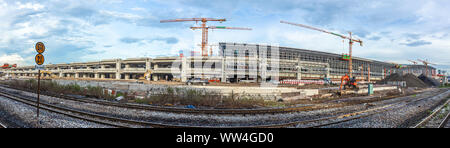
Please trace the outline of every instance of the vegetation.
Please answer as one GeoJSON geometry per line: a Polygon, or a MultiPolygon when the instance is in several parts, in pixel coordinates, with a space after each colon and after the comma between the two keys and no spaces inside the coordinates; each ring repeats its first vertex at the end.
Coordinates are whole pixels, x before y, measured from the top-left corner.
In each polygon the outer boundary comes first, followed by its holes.
{"type": "Polygon", "coordinates": [[[446,85],[441,85],[440,88],[450,88],[450,84],[444,84],[446,85]]]}
{"type": "Polygon", "coordinates": [[[157,95],[153,95],[146,97],[143,99],[136,99],[135,102],[138,103],[158,105],[190,105],[207,107],[222,108],[248,108],[263,107],[284,106],[284,104],[278,102],[266,100],[258,97],[248,96],[237,97],[231,96],[224,96],[219,94],[215,92],[209,92],[204,90],[200,90],[187,88],[176,88],[168,87],[165,92],[157,95]]]}
{"type": "MultiPolygon", "coordinates": [[[[52,81],[41,81],[40,86],[41,93],[42,92],[49,92],[59,94],[65,94],[80,95],[98,98],[109,99],[111,99],[115,97],[104,93],[104,92],[103,88],[99,87],[88,86],[86,87],[82,87],[76,84],[62,85],[52,81]]],[[[3,82],[2,83],[9,86],[28,90],[36,90],[37,88],[37,81],[33,79],[29,79],[31,80],[14,80],[3,82]]]]}
{"type": "MultiPolygon", "coordinates": [[[[204,90],[185,88],[176,88],[168,87],[164,92],[143,96],[137,99],[135,95],[128,95],[136,92],[117,92],[114,96],[106,94],[102,87],[91,86],[83,87],[76,84],[61,85],[53,81],[41,81],[41,92],[49,92],[59,94],[64,94],[79,95],[102,99],[111,100],[122,95],[124,98],[122,102],[132,102],[144,104],[162,105],[169,106],[175,105],[182,106],[192,105],[196,107],[230,108],[246,108],[269,107],[283,107],[292,104],[288,102],[281,102],[266,100],[259,96],[241,95],[239,97],[234,95],[224,96],[218,93],[204,90]]],[[[37,90],[37,81],[33,79],[28,80],[14,80],[3,82],[2,83],[12,87],[30,90],[37,90]]]]}

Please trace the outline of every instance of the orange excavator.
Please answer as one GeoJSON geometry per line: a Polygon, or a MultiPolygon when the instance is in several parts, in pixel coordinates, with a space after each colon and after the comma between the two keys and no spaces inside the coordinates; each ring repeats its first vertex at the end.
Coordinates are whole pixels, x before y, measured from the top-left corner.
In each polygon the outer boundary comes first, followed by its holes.
{"type": "Polygon", "coordinates": [[[343,94],[342,93],[343,88],[345,90],[349,88],[352,89],[359,89],[357,83],[358,80],[355,77],[351,78],[346,74],[344,75],[346,76],[342,76],[341,79],[341,85],[340,83],[339,93],[343,94]]]}

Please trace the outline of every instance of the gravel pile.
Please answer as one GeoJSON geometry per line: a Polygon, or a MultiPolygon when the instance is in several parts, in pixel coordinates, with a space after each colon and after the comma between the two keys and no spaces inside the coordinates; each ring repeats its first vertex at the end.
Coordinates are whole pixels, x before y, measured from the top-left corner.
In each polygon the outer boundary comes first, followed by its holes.
{"type": "Polygon", "coordinates": [[[410,74],[402,75],[398,73],[394,73],[394,74],[388,76],[384,79],[378,82],[384,84],[385,84],[390,81],[405,81],[408,88],[409,87],[417,87],[424,88],[429,86],[420,79],[414,75],[412,74],[410,74]]]}
{"type": "Polygon", "coordinates": [[[439,82],[436,80],[432,78],[430,78],[422,74],[418,77],[418,78],[428,85],[429,86],[440,86],[440,82],[439,82]]]}
{"type": "Polygon", "coordinates": [[[407,74],[403,76],[403,80],[406,81],[406,85],[409,87],[419,87],[423,88],[429,86],[426,84],[421,80],[414,75],[412,74],[407,74]]]}

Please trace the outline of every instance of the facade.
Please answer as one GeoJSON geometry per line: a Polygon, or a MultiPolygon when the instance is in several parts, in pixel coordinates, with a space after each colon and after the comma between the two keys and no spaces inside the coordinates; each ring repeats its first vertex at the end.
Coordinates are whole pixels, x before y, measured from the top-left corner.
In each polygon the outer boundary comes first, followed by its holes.
{"type": "MultiPolygon", "coordinates": [[[[255,81],[262,82],[262,81],[292,79],[301,80],[310,80],[327,78],[338,80],[347,73],[348,60],[343,59],[343,55],[310,50],[266,45],[231,43],[219,43],[219,56],[205,57],[198,56],[182,57],[133,58],[129,59],[113,59],[90,62],[62,64],[55,64],[45,65],[45,70],[51,73],[42,73],[46,76],[51,75],[52,77],[69,78],[113,79],[118,80],[143,79],[157,81],[164,80],[168,81],[175,80],[185,81],[192,78],[200,78],[218,80],[222,82],[255,81]]],[[[408,66],[411,69],[396,69],[393,64],[372,60],[357,57],[353,57],[353,75],[358,79],[370,80],[373,81],[380,80],[389,75],[396,72],[403,72],[405,75],[406,70],[410,70],[414,74],[424,73],[425,67],[420,65],[408,66]]],[[[26,66],[3,70],[5,74],[15,77],[32,77],[37,76],[38,72],[33,66],[26,66]]],[[[429,65],[430,75],[435,73],[435,69],[429,65]]]]}
{"type": "MultiPolygon", "coordinates": [[[[343,59],[343,55],[303,49],[265,45],[246,44],[234,43],[220,43],[220,55],[225,58],[230,57],[241,57],[249,59],[255,58],[259,59],[263,58],[272,59],[277,59],[279,62],[279,79],[322,79],[324,78],[339,79],[348,72],[348,61],[343,59]]],[[[380,80],[390,74],[398,72],[400,69],[396,69],[394,64],[372,60],[357,57],[353,57],[353,75],[358,79],[368,79],[370,74],[370,80],[380,80]]],[[[238,70],[242,70],[242,68],[237,68],[238,70]]],[[[258,63],[262,65],[262,62],[258,63]]]]}

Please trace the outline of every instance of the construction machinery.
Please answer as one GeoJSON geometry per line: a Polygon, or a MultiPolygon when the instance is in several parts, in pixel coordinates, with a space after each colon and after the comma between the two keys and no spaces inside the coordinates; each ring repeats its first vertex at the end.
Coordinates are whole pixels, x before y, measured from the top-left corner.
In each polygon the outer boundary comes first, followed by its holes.
{"type": "MultiPolygon", "coordinates": [[[[417,65],[419,63],[417,61],[409,60],[408,61],[412,63],[414,64],[412,65],[417,65]]],[[[408,73],[410,73],[410,68],[408,66],[408,73]]]]}
{"type": "Polygon", "coordinates": [[[144,76],[137,78],[140,80],[149,80],[151,77],[152,71],[151,70],[147,70],[144,75],[144,76]]]}
{"type": "Polygon", "coordinates": [[[205,18],[184,18],[182,19],[163,20],[160,21],[160,23],[175,22],[182,22],[189,21],[202,22],[202,25],[199,27],[191,27],[192,30],[201,29],[202,29],[202,42],[201,44],[202,56],[208,56],[207,46],[208,44],[208,29],[225,29],[244,30],[252,30],[249,28],[232,27],[218,26],[206,26],[206,22],[211,21],[217,21],[221,23],[226,21],[226,19],[205,18]]]}
{"type": "Polygon", "coordinates": [[[339,94],[342,94],[342,90],[353,89],[357,90],[359,89],[358,84],[358,80],[354,77],[349,77],[346,73],[345,75],[341,77],[341,81],[339,89],[339,94]]]}
{"type": "Polygon", "coordinates": [[[428,76],[428,65],[437,65],[432,63],[431,63],[426,60],[422,60],[418,59],[418,61],[422,62],[426,67],[426,76],[428,76]]]}
{"type": "Polygon", "coordinates": [[[354,76],[352,74],[352,46],[354,42],[356,42],[360,43],[360,46],[363,46],[363,41],[359,39],[356,39],[352,38],[352,32],[349,32],[349,36],[346,36],[331,32],[321,29],[320,29],[313,27],[301,24],[293,23],[285,21],[280,21],[280,23],[290,24],[291,25],[298,26],[314,30],[322,32],[333,35],[340,37],[343,39],[348,39],[349,41],[349,54],[347,55],[343,55],[343,58],[341,59],[348,60],[349,62],[348,71],[349,77],[350,77],[354,76]]]}

